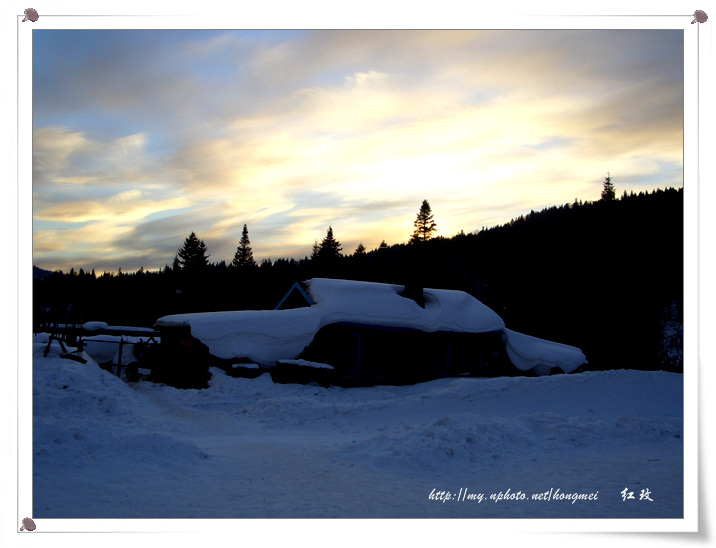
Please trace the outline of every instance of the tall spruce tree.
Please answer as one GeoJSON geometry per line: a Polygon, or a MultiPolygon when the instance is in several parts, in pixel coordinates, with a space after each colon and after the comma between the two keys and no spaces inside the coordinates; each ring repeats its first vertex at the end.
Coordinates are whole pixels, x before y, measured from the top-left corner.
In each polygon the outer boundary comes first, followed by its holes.
{"type": "Polygon", "coordinates": [[[433,234],[437,230],[433,215],[428,201],[424,200],[414,223],[415,229],[410,240],[411,243],[423,242],[432,238],[433,234]]]}
{"type": "Polygon", "coordinates": [[[612,182],[611,174],[608,171],[608,175],[605,178],[603,184],[603,189],[601,195],[601,201],[611,201],[615,200],[615,188],[612,182]]]}
{"type": "Polygon", "coordinates": [[[183,247],[179,249],[177,254],[178,258],[178,262],[182,270],[187,271],[198,271],[208,266],[208,259],[207,248],[203,240],[199,239],[195,233],[193,231],[185,240],[183,247]]]}
{"type": "Polygon", "coordinates": [[[332,228],[330,225],[326,235],[319,246],[318,255],[318,259],[326,261],[332,261],[340,258],[342,249],[340,242],[335,239],[332,228]]]}
{"type": "Polygon", "coordinates": [[[233,259],[232,266],[240,268],[251,268],[257,266],[253,256],[252,247],[251,249],[247,226],[248,225],[244,224],[241,238],[233,259]]]}

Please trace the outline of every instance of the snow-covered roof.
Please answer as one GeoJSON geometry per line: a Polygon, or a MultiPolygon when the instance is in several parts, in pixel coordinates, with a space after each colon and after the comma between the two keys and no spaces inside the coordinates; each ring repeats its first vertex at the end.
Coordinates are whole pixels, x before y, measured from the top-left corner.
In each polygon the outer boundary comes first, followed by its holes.
{"type": "Polygon", "coordinates": [[[357,324],[414,329],[429,332],[445,331],[474,333],[499,332],[505,327],[503,320],[492,310],[465,292],[449,290],[424,289],[425,307],[420,307],[415,301],[401,296],[404,286],[377,283],[318,278],[304,282],[315,304],[309,307],[285,310],[216,312],[174,315],[160,318],[156,326],[189,326],[192,335],[208,346],[212,355],[227,359],[245,357],[263,364],[272,364],[281,359],[295,358],[313,339],[320,328],[331,324],[348,322],[357,324]]]}

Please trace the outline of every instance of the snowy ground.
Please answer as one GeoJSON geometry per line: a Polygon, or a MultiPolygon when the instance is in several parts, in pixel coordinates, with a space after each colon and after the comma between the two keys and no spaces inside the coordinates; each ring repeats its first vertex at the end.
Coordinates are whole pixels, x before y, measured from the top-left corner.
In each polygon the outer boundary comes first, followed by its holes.
{"type": "Polygon", "coordinates": [[[414,386],[343,389],[274,384],[267,374],[256,379],[233,379],[214,369],[209,390],[184,390],[148,383],[127,384],[91,362],[84,364],[58,357],[59,349],[44,359],[42,337],[36,340],[33,385],[33,518],[646,518],[681,518],[683,514],[682,376],[663,372],[611,371],[534,378],[444,379],[414,386]],[[525,494],[525,500],[488,498],[506,491],[525,494]],[[592,500],[563,499],[574,494],[592,495],[592,500]],[[551,490],[552,500],[532,499],[551,490]],[[623,500],[621,492],[626,488],[635,498],[623,500]]]}

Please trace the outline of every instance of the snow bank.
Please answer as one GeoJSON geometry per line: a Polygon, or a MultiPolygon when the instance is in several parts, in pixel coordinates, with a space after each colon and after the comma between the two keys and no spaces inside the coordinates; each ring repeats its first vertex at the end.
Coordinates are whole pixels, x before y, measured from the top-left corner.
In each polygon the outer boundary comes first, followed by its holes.
{"type": "Polygon", "coordinates": [[[208,346],[213,355],[226,359],[246,357],[265,366],[273,365],[277,360],[295,358],[309,344],[320,328],[330,324],[348,322],[367,325],[401,327],[429,332],[446,331],[477,333],[499,331],[504,328],[504,322],[496,313],[466,293],[458,291],[425,289],[426,303],[424,309],[411,300],[400,296],[404,286],[386,284],[328,279],[314,279],[306,282],[312,299],[316,304],[310,307],[286,310],[258,311],[239,311],[175,315],[159,318],[156,326],[189,326],[193,336],[208,346]]]}
{"type": "Polygon", "coordinates": [[[533,337],[512,331],[504,328],[502,335],[506,350],[511,363],[524,372],[533,368],[538,375],[548,375],[552,368],[559,368],[566,373],[572,372],[582,365],[587,363],[586,357],[578,348],[533,337]]]}
{"type": "Polygon", "coordinates": [[[610,445],[629,445],[655,443],[680,444],[684,424],[680,419],[620,418],[605,420],[561,415],[553,412],[541,412],[520,415],[515,418],[483,417],[455,413],[423,424],[405,424],[361,442],[344,446],[338,453],[341,458],[366,462],[382,470],[391,469],[397,472],[409,470],[415,471],[426,470],[437,472],[455,463],[479,465],[483,468],[496,461],[512,461],[540,451],[543,456],[550,454],[573,454],[597,449],[608,440],[610,445]]]}

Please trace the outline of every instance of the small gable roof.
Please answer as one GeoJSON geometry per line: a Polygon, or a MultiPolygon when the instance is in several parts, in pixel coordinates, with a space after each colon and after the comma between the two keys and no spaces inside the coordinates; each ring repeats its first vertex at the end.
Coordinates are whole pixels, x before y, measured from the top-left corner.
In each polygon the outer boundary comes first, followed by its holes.
{"type": "Polygon", "coordinates": [[[307,290],[301,282],[295,282],[273,310],[278,310],[295,308],[307,306],[311,306],[315,303],[308,293],[307,290]]]}

